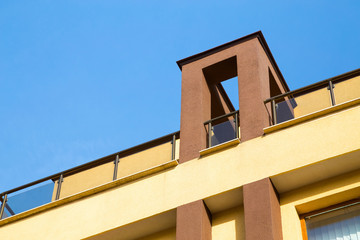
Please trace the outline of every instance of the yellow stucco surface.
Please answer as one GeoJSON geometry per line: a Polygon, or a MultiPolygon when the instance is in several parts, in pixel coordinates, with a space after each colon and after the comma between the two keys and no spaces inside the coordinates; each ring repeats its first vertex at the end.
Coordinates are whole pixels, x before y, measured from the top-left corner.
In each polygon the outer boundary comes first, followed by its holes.
{"type": "Polygon", "coordinates": [[[303,95],[295,98],[293,99],[296,101],[297,105],[294,109],[294,116],[295,118],[315,112],[331,106],[331,101],[329,91],[326,87],[323,88],[303,95]]]}
{"type": "MultiPolygon", "coordinates": [[[[114,167],[114,162],[110,162],[92,168],[66,177],[65,176],[61,186],[60,199],[80,192],[103,184],[112,181],[113,177],[114,167]]],[[[56,192],[57,184],[55,184],[54,192],[56,192]]]]}
{"type": "Polygon", "coordinates": [[[360,172],[359,170],[346,174],[326,180],[285,193],[280,196],[282,222],[283,234],[284,240],[302,240],[302,236],[299,215],[305,213],[320,209],[349,200],[360,197],[360,172]]]}
{"type": "Polygon", "coordinates": [[[171,160],[172,146],[171,141],[157,146],[128,156],[120,159],[117,176],[119,178],[121,178],[129,175],[149,168],[167,162],[171,160]]]}
{"type": "Polygon", "coordinates": [[[237,207],[224,211],[217,213],[212,216],[212,240],[245,240],[244,213],[243,206],[237,207]]]}
{"type": "MultiPolygon", "coordinates": [[[[331,102],[330,93],[327,86],[323,88],[294,98],[296,102],[297,106],[293,109],[295,118],[309,114],[323,109],[332,106],[331,102]]],[[[334,83],[334,88],[333,88],[335,99],[335,103],[339,104],[355,99],[360,98],[360,76],[354,78],[343,81],[338,83],[334,83]]]]}
{"type": "MultiPolygon", "coordinates": [[[[175,168],[158,173],[108,190],[29,217],[7,225],[0,227],[0,236],[4,239],[81,239],[131,223],[140,219],[144,219],[187,203],[206,198],[233,189],[238,188],[248,183],[304,166],[309,165],[360,149],[360,131],[358,127],[360,116],[360,106],[356,106],[349,109],[289,127],[285,130],[281,130],[270,134],[247,141],[236,146],[195,159],[179,165],[175,168]],[[38,231],[39,227],[47,231],[38,231]]],[[[284,217],[292,221],[297,218],[292,211],[284,211],[284,217]]]]}
{"type": "MultiPolygon", "coordinates": [[[[156,146],[120,159],[118,167],[118,173],[117,178],[119,179],[155,166],[162,164],[171,160],[171,156],[172,146],[170,142],[156,146]]],[[[72,175],[65,177],[61,187],[60,198],[66,197],[83,191],[112,181],[114,172],[114,162],[112,161],[72,175]]],[[[56,181],[53,194],[53,201],[55,198],[57,185],[56,181]]]]}
{"type": "Polygon", "coordinates": [[[353,99],[360,98],[360,76],[338,83],[334,83],[334,92],[336,104],[339,104],[353,99]]]}
{"type": "Polygon", "coordinates": [[[176,229],[174,228],[170,228],[172,229],[165,230],[158,233],[156,233],[146,237],[137,239],[138,240],[176,240],[176,229]]]}

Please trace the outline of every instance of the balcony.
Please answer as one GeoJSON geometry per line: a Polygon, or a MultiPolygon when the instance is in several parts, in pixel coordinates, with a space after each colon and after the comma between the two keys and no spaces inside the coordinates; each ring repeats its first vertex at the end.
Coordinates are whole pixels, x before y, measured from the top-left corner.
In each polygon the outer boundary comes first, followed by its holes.
{"type": "Polygon", "coordinates": [[[176,132],[165,136],[131,148],[76,167],[47,177],[19,187],[0,194],[0,220],[2,220],[21,213],[30,212],[29,210],[44,206],[49,206],[58,202],[74,199],[97,192],[122,183],[127,182],[166,168],[174,166],[179,155],[180,132],[176,132]]]}
{"type": "Polygon", "coordinates": [[[238,111],[234,111],[234,112],[229,113],[212,119],[205,122],[204,123],[205,126],[207,130],[207,144],[208,148],[210,148],[223,143],[239,138],[239,121],[238,116],[239,112],[238,111]]]}
{"type": "Polygon", "coordinates": [[[320,82],[292,91],[272,97],[264,101],[264,103],[268,111],[271,125],[281,125],[286,126],[297,119],[304,120],[317,116],[323,115],[336,110],[358,103],[360,98],[360,69],[358,69],[320,82]]]}

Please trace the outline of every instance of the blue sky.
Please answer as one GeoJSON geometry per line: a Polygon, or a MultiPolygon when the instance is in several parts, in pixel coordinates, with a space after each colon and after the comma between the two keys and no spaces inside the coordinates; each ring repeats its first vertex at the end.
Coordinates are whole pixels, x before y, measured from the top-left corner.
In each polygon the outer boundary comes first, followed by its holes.
{"type": "Polygon", "coordinates": [[[181,73],[177,66],[176,61],[251,33],[261,30],[290,88],[295,89],[360,67],[360,1],[154,1],[70,0],[55,1],[1,0],[0,6],[0,192],[4,191],[75,166],[164,135],[180,129],[180,118],[181,73]]]}

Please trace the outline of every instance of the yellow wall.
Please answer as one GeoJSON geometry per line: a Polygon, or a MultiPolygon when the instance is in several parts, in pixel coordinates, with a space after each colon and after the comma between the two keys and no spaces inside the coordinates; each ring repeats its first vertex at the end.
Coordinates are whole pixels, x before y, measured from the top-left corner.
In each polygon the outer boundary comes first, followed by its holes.
{"type": "MultiPolygon", "coordinates": [[[[220,194],[225,191],[241,187],[245,184],[305,166],[337,156],[360,149],[360,132],[358,126],[360,115],[360,105],[346,110],[297,125],[241,143],[239,145],[180,164],[175,168],[134,181],[49,210],[0,227],[0,236],[4,239],[53,239],[80,239],[88,237],[144,219],[175,208],[181,205],[220,194]],[[39,231],[40,227],[47,231],[39,231]]],[[[286,216],[293,211],[284,211],[285,204],[282,198],[282,211],[285,218],[283,222],[292,220],[291,216],[286,220],[286,216]]]]}
{"type": "MultiPolygon", "coordinates": [[[[112,161],[78,173],[65,177],[61,187],[60,198],[63,198],[80,192],[112,181],[113,180],[114,166],[114,162],[112,161]]],[[[171,159],[172,144],[169,142],[128,156],[120,159],[118,167],[118,179],[130,175],[164,163],[170,161],[171,159]]],[[[56,181],[53,194],[53,201],[55,198],[57,185],[56,181]]]]}
{"type": "Polygon", "coordinates": [[[62,185],[61,184],[60,199],[80,192],[112,181],[113,177],[114,169],[114,162],[110,162],[78,173],[77,173],[64,178],[62,185]]]}
{"type": "MultiPolygon", "coordinates": [[[[306,94],[295,98],[297,105],[294,109],[294,118],[298,117],[312,113],[323,109],[332,106],[331,101],[330,95],[330,91],[325,87],[323,88],[306,94]]],[[[355,99],[360,98],[360,76],[354,78],[337,83],[334,84],[334,89],[335,103],[338,104],[355,99]]]]}
{"type": "Polygon", "coordinates": [[[146,150],[136,153],[120,159],[118,167],[118,172],[117,177],[120,178],[133,174],[158,165],[162,164],[171,160],[172,146],[171,141],[146,150]]]}
{"type": "Polygon", "coordinates": [[[331,102],[329,90],[327,90],[327,86],[323,88],[312,92],[295,98],[297,105],[294,109],[294,118],[298,117],[318,111],[331,106],[331,102]]]}
{"type": "Polygon", "coordinates": [[[360,197],[360,170],[354,172],[316,183],[281,195],[280,198],[282,223],[284,240],[303,240],[302,238],[299,214],[305,213],[320,209],[349,200],[360,197]]]}
{"type": "Polygon", "coordinates": [[[336,101],[336,105],[353,99],[360,98],[360,76],[338,83],[334,84],[335,85],[334,89],[334,93],[336,101]]]}
{"type": "Polygon", "coordinates": [[[172,229],[165,230],[158,233],[156,233],[146,237],[138,239],[139,240],[176,240],[176,229],[174,228],[170,228],[172,229]]]}
{"type": "Polygon", "coordinates": [[[243,206],[241,206],[217,213],[212,215],[212,240],[245,240],[244,214],[243,206]]]}

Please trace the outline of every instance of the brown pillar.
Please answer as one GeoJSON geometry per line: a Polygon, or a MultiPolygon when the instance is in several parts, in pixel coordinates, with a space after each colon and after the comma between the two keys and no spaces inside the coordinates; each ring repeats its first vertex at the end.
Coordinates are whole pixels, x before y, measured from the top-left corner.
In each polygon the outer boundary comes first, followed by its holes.
{"type": "Polygon", "coordinates": [[[184,66],[182,72],[182,84],[181,107],[181,119],[180,124],[181,134],[180,157],[180,163],[182,163],[193,159],[199,157],[199,151],[206,148],[207,134],[203,123],[211,118],[210,92],[201,67],[191,65],[184,66]]]}
{"type": "Polygon", "coordinates": [[[281,221],[280,206],[276,191],[273,186],[269,178],[261,180],[245,185],[243,189],[244,203],[245,230],[246,240],[282,240],[282,230],[281,221]]]}
{"type": "Polygon", "coordinates": [[[269,125],[269,118],[265,107],[263,101],[270,97],[269,74],[268,66],[260,45],[253,42],[252,47],[244,48],[241,54],[237,59],[238,78],[239,98],[239,110],[241,134],[241,141],[246,141],[259,136],[263,135],[263,128],[268,127],[269,125]]]}
{"type": "Polygon", "coordinates": [[[181,206],[177,208],[176,231],[176,240],[211,240],[211,215],[205,204],[202,199],[194,202],[181,206]]]}

